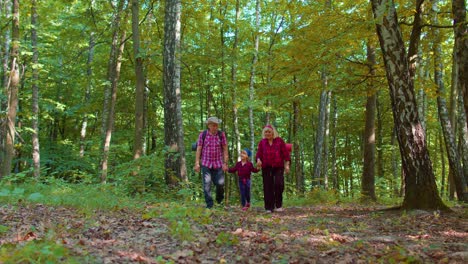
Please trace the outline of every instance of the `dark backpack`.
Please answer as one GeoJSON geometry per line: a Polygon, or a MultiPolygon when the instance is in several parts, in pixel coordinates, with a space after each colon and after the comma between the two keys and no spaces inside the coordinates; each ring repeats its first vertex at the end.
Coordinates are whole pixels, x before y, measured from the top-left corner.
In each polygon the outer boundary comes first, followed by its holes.
{"type": "MultiPolygon", "coordinates": [[[[202,150],[204,146],[204,143],[208,130],[204,130],[202,134],[202,150]]],[[[192,151],[196,151],[197,150],[197,146],[198,140],[196,142],[192,144],[192,151]]],[[[218,130],[217,134],[220,140],[221,143],[222,141],[222,131],[218,130]]],[[[220,144],[221,148],[223,147],[220,144]]]]}

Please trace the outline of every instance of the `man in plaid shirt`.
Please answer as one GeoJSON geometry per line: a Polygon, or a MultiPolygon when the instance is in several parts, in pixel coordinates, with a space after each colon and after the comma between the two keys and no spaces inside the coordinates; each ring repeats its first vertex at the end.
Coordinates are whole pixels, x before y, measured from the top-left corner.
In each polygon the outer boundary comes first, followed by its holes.
{"type": "Polygon", "coordinates": [[[198,138],[194,169],[196,172],[200,172],[201,168],[204,195],[207,208],[213,208],[213,199],[211,195],[211,184],[213,183],[216,187],[216,202],[221,203],[224,198],[224,174],[228,169],[228,148],[225,134],[218,130],[218,126],[222,121],[216,117],[209,117],[206,122],[208,128],[206,132],[201,132],[198,138]]]}

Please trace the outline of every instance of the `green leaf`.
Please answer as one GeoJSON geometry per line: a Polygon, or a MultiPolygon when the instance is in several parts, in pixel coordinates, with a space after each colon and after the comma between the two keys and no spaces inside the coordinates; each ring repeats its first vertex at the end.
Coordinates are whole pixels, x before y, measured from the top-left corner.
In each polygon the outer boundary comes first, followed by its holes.
{"type": "Polygon", "coordinates": [[[29,195],[27,199],[33,201],[37,201],[43,198],[44,196],[40,193],[36,193],[38,192],[34,193],[33,193],[29,195]]]}

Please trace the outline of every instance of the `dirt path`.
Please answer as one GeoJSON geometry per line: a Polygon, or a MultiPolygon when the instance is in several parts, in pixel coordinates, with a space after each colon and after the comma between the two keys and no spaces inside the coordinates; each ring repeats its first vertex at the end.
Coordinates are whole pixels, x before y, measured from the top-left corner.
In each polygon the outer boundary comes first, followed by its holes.
{"type": "Polygon", "coordinates": [[[52,207],[43,205],[5,206],[0,207],[0,243],[2,247],[16,248],[35,241],[52,241],[69,249],[72,254],[89,263],[293,263],[397,263],[405,262],[422,263],[468,263],[468,224],[465,208],[450,214],[440,214],[436,212],[415,211],[410,213],[379,211],[375,208],[349,207],[291,207],[280,213],[266,214],[257,206],[248,212],[242,212],[238,207],[210,210],[165,204],[149,206],[142,213],[123,210],[111,212],[96,212],[88,216],[73,209],[52,207]]]}

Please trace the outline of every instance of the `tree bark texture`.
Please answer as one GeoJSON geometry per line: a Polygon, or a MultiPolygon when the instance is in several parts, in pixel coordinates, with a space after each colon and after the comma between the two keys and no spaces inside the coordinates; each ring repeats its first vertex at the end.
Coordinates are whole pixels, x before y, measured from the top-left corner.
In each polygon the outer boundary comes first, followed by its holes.
{"type": "Polygon", "coordinates": [[[294,145],[293,146],[294,156],[293,154],[294,166],[294,172],[296,183],[296,189],[300,194],[304,194],[305,188],[305,184],[303,172],[302,168],[301,153],[301,146],[299,134],[300,120],[300,100],[293,100],[293,123],[292,132],[294,145]]]}
{"type": "Polygon", "coordinates": [[[166,151],[165,158],[165,179],[167,184],[171,186],[176,184],[180,181],[187,181],[185,157],[185,151],[183,141],[182,110],[181,112],[181,89],[180,85],[181,81],[180,70],[180,46],[181,8],[181,0],[166,0],[165,13],[164,35],[163,68],[164,106],[164,126],[165,134],[164,139],[166,151]]]}
{"type": "Polygon", "coordinates": [[[37,29],[38,25],[37,18],[38,17],[37,10],[37,0],[31,0],[31,42],[33,54],[32,59],[32,125],[32,148],[33,170],[33,175],[36,179],[40,177],[40,157],[39,130],[39,87],[38,83],[39,77],[39,72],[38,63],[39,55],[37,45],[37,29]]]}
{"type": "MultiPolygon", "coordinates": [[[[252,62],[250,74],[249,89],[249,118],[250,140],[250,149],[253,150],[255,149],[255,132],[253,106],[255,89],[254,86],[255,85],[256,69],[257,65],[259,48],[260,34],[260,0],[256,0],[255,15],[256,13],[255,19],[256,27],[254,44],[254,48],[252,62]]],[[[255,155],[254,153],[251,155],[255,155]]]]}
{"type": "Polygon", "coordinates": [[[455,39],[455,60],[457,64],[458,74],[457,73],[458,88],[461,92],[463,97],[464,102],[465,118],[466,119],[465,123],[468,124],[468,26],[466,18],[466,0],[452,0],[452,8],[454,29],[455,39]]]}
{"type": "Polygon", "coordinates": [[[7,108],[6,126],[5,135],[5,153],[0,176],[8,176],[11,172],[13,159],[15,155],[14,145],[15,145],[16,122],[18,103],[18,92],[20,80],[19,67],[19,44],[20,40],[19,35],[19,0],[13,0],[12,11],[12,31],[10,57],[10,74],[6,84],[7,88],[8,103],[7,108]]]}
{"type": "MultiPolygon", "coordinates": [[[[449,114],[444,96],[445,94],[445,88],[443,80],[443,73],[442,71],[444,67],[441,55],[442,53],[441,39],[439,29],[435,28],[432,28],[432,33],[434,40],[433,46],[434,70],[434,78],[437,89],[437,102],[439,117],[441,124],[450,167],[453,172],[454,181],[458,199],[462,201],[468,201],[468,195],[460,157],[458,152],[454,133],[453,132],[452,123],[450,123],[449,114]]],[[[432,16],[432,20],[433,24],[438,24],[437,13],[437,0],[432,0],[433,5],[432,16]]]]}
{"type": "Polygon", "coordinates": [[[364,142],[364,157],[363,172],[361,182],[361,194],[363,199],[370,199],[374,201],[376,200],[375,189],[375,122],[376,100],[376,90],[372,81],[375,74],[375,70],[374,68],[376,64],[375,51],[375,47],[369,43],[367,45],[367,61],[369,69],[370,79],[367,89],[367,97],[365,117],[364,142]]]}
{"type": "Polygon", "coordinates": [[[139,0],[132,0],[132,27],[133,49],[133,53],[135,61],[136,91],[135,89],[135,131],[134,135],[133,158],[137,159],[144,155],[144,141],[145,132],[144,115],[145,97],[144,93],[145,83],[145,79],[143,65],[143,58],[139,52],[140,48],[139,16],[139,0]]]}
{"type": "MultiPolygon", "coordinates": [[[[86,77],[88,78],[86,88],[83,105],[88,106],[91,98],[91,90],[93,87],[93,73],[92,64],[94,57],[95,40],[94,32],[91,32],[90,35],[88,47],[88,56],[86,65],[87,69],[86,77]]],[[[86,149],[86,140],[88,121],[88,114],[86,111],[83,116],[80,133],[80,157],[84,157],[86,149]]]]}
{"type": "Polygon", "coordinates": [[[385,65],[391,100],[394,120],[397,131],[397,137],[402,158],[403,171],[405,175],[405,194],[402,206],[403,209],[445,209],[447,208],[442,201],[437,191],[434,174],[426,143],[425,134],[419,118],[410,68],[400,28],[398,22],[396,10],[393,2],[386,0],[371,0],[374,17],[376,21],[376,26],[385,65]]]}
{"type": "Polygon", "coordinates": [[[101,167],[101,182],[105,184],[107,179],[108,165],[108,160],[114,123],[115,119],[115,107],[117,99],[118,81],[120,78],[121,67],[125,42],[126,33],[122,31],[121,36],[121,40],[119,44],[119,48],[116,54],[117,58],[115,61],[117,63],[114,65],[115,69],[111,80],[111,91],[109,105],[109,110],[107,111],[108,117],[106,118],[107,122],[106,126],[105,135],[103,143],[103,147],[101,167]]]}
{"type": "MultiPolygon", "coordinates": [[[[326,101],[327,103],[327,90],[324,88],[322,88],[320,99],[318,120],[316,132],[315,146],[314,151],[314,159],[312,181],[313,179],[313,185],[320,185],[321,181],[320,179],[322,175],[321,168],[322,170],[322,160],[323,154],[322,156],[323,149],[325,129],[326,101]]],[[[327,77],[325,73],[323,73],[322,76],[323,85],[326,86],[326,79],[327,77]]]]}

